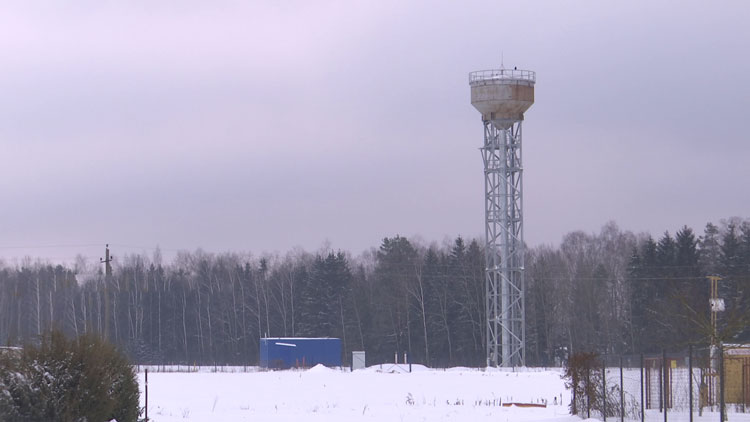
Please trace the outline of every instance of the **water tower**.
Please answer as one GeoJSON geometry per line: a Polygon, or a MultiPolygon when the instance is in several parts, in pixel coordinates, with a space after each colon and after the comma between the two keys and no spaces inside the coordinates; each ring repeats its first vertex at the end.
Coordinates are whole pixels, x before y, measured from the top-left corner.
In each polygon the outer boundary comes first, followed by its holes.
{"type": "Polygon", "coordinates": [[[472,105],[481,113],[484,130],[484,143],[481,149],[484,166],[485,193],[486,271],[486,310],[487,366],[525,366],[524,260],[523,214],[522,124],[524,113],[534,102],[535,71],[506,69],[470,72],[469,79],[472,105]]]}

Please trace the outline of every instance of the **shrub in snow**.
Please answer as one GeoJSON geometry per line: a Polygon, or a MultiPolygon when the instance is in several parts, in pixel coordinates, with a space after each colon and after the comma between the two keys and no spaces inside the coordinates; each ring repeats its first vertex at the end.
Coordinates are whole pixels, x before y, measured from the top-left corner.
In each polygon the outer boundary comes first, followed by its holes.
{"type": "Polygon", "coordinates": [[[588,416],[589,412],[595,412],[601,415],[606,412],[606,416],[613,417],[619,417],[621,408],[619,403],[620,391],[619,385],[612,385],[607,382],[606,395],[602,370],[602,363],[596,353],[579,352],[570,356],[563,376],[566,380],[566,387],[572,391],[572,399],[570,405],[571,414],[580,414],[588,416]]]}
{"type": "Polygon", "coordinates": [[[84,335],[74,340],[68,340],[62,333],[53,331],[44,337],[39,346],[28,345],[18,357],[3,356],[0,362],[0,420],[80,422],[85,421],[108,421],[114,419],[120,422],[136,422],[139,415],[139,392],[135,373],[125,357],[112,345],[91,334],[84,335]]]}
{"type": "Polygon", "coordinates": [[[570,356],[567,363],[563,377],[566,379],[566,387],[572,391],[572,399],[570,405],[571,414],[576,415],[582,412],[596,408],[596,400],[601,384],[601,373],[596,370],[601,367],[597,353],[578,352],[570,356]]]}

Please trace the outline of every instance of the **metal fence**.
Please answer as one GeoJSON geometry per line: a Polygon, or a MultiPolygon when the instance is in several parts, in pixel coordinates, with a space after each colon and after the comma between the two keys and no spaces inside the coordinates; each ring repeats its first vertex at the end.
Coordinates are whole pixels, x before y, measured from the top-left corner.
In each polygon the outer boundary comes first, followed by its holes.
{"type": "Polygon", "coordinates": [[[690,349],[680,353],[663,352],[655,355],[599,356],[583,372],[580,382],[584,385],[574,397],[575,403],[574,410],[580,417],[614,421],[671,422],[720,422],[729,420],[744,422],[750,422],[750,349],[743,347],[719,346],[710,348],[690,349]]]}

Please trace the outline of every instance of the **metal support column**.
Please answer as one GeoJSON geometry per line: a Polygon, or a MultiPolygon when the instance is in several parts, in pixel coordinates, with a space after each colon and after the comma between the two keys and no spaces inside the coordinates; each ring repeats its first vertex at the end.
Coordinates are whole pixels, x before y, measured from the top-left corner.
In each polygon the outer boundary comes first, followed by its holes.
{"type": "Polygon", "coordinates": [[[485,182],[486,276],[487,366],[525,366],[524,263],[522,173],[522,124],[520,120],[508,124],[506,128],[500,128],[488,121],[484,121],[484,145],[481,150],[484,164],[485,182]]]}

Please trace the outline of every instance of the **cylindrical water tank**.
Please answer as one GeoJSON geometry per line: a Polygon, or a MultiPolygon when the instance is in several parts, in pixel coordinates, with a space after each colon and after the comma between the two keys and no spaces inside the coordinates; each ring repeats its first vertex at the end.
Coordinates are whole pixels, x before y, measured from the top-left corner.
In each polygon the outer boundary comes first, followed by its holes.
{"type": "Polygon", "coordinates": [[[482,114],[483,121],[490,121],[495,126],[502,129],[506,129],[514,123],[523,119],[523,113],[534,103],[535,72],[526,70],[499,69],[479,71],[470,73],[469,78],[472,105],[482,114]]]}

